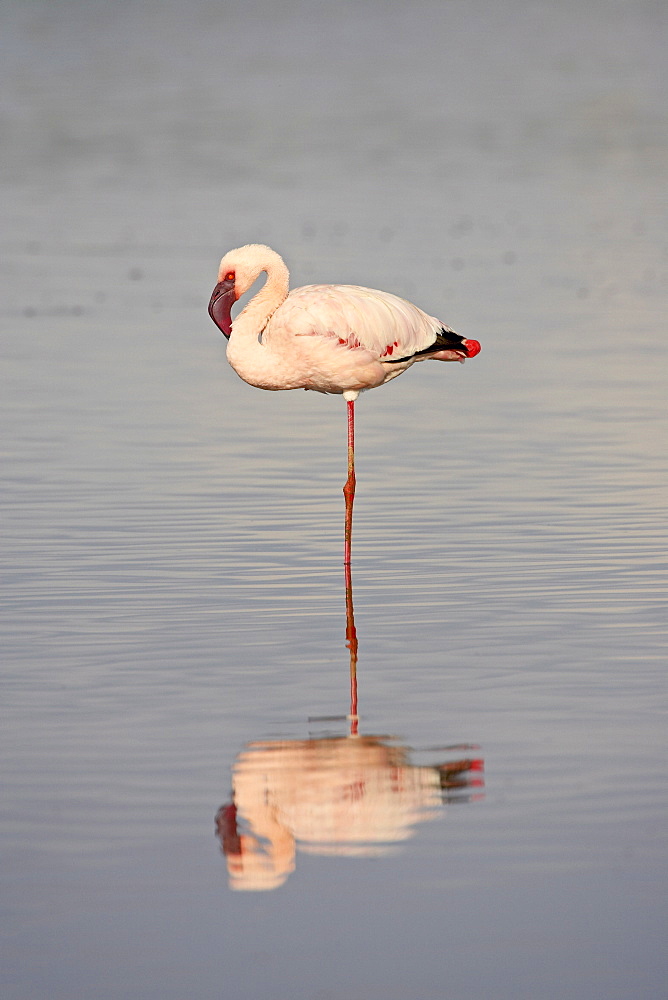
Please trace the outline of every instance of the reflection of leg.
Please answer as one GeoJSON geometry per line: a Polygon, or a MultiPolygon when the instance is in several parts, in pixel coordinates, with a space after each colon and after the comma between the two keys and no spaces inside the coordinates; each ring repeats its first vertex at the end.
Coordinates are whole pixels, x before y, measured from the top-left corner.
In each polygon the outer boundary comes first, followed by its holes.
{"type": "Polygon", "coordinates": [[[356,735],[358,731],[357,682],[357,658],[358,644],[354,619],[354,613],[352,589],[352,581],[350,564],[349,562],[345,564],[346,621],[346,644],[350,654],[350,707],[351,735],[356,735]]]}

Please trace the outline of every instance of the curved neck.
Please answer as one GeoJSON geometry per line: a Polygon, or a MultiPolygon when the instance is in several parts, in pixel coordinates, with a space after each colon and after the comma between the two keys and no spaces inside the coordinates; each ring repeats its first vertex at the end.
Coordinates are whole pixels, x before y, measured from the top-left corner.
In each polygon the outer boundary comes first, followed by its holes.
{"type": "Polygon", "coordinates": [[[287,297],[289,288],[289,270],[279,257],[263,268],[267,275],[266,283],[250,300],[232,323],[232,329],[231,338],[236,333],[247,336],[252,333],[256,338],[261,334],[272,315],[287,297]]]}
{"type": "Polygon", "coordinates": [[[283,389],[296,387],[299,383],[294,373],[281,357],[260,339],[272,315],[287,298],[289,286],[289,271],[280,258],[262,267],[268,273],[265,285],[255,294],[233,322],[227,348],[227,360],[242,379],[252,385],[266,389],[283,389]]]}

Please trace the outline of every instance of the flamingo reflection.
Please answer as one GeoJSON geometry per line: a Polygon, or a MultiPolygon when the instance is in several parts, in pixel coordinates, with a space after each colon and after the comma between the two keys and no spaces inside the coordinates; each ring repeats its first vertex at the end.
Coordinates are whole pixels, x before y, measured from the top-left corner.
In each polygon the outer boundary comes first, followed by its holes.
{"type": "Polygon", "coordinates": [[[216,831],[227,862],[230,888],[238,890],[272,890],[283,884],[295,868],[297,851],[324,856],[375,857],[386,855],[412,836],[419,823],[438,817],[447,803],[472,801],[483,796],[483,759],[471,754],[480,748],[466,744],[432,750],[455,758],[426,766],[411,763],[411,750],[390,736],[364,735],[359,733],[357,676],[358,642],[355,624],[350,563],[345,563],[346,645],[349,651],[350,679],[350,707],[347,735],[304,739],[256,741],[248,744],[238,756],[233,767],[232,798],[216,814],[216,831]]]}
{"type": "MultiPolygon", "coordinates": [[[[310,739],[251,742],[239,755],[233,769],[233,800],[219,809],[216,819],[217,831],[227,862],[230,887],[239,890],[269,890],[282,885],[295,868],[297,851],[324,856],[379,857],[393,852],[394,846],[411,838],[418,824],[439,816],[445,803],[481,797],[483,761],[468,755],[430,766],[416,766],[410,762],[410,750],[390,737],[348,735],[310,739]]],[[[450,753],[470,751],[475,747],[452,747],[450,753]]]]}

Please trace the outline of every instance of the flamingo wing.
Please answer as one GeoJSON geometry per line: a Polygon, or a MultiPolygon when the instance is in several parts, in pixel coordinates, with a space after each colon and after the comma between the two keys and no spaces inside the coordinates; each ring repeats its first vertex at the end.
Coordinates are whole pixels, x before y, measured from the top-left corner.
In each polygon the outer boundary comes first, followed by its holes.
{"type": "Polygon", "coordinates": [[[364,349],[384,361],[405,360],[418,354],[441,350],[448,345],[442,342],[444,334],[451,332],[442,323],[405,300],[393,294],[354,285],[311,285],[294,289],[272,317],[263,335],[267,343],[275,337],[318,336],[333,340],[351,349],[364,349]]]}

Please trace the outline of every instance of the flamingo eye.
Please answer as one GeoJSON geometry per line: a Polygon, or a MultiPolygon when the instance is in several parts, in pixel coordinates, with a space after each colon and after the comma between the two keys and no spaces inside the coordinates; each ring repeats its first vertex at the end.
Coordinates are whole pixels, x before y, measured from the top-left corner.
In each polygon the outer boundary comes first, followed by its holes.
{"type": "Polygon", "coordinates": [[[234,281],[235,279],[235,272],[233,271],[228,271],[225,275],[224,281],[234,281]]]}

